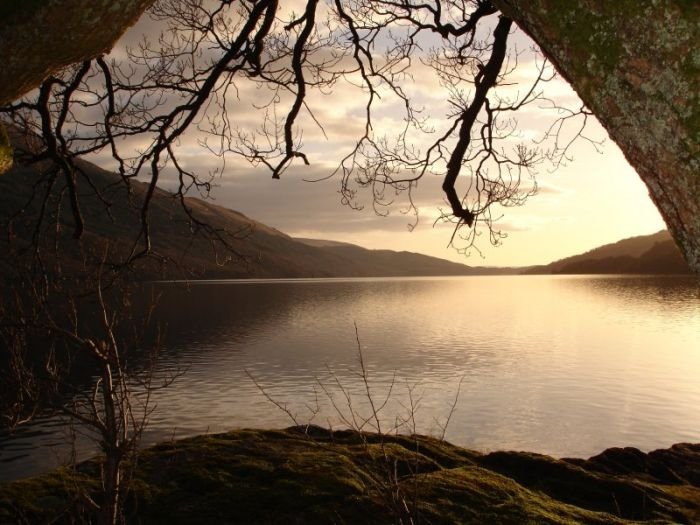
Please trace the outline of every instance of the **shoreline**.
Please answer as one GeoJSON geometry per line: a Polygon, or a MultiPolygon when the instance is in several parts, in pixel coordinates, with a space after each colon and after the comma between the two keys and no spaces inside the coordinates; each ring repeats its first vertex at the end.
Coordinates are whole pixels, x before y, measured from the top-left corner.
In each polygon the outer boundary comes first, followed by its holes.
{"type": "MultiPolygon", "coordinates": [[[[396,503],[416,521],[430,523],[617,523],[652,521],[656,523],[697,523],[700,518],[700,444],[681,444],[647,453],[631,448],[612,448],[588,459],[557,459],[536,453],[500,451],[483,454],[425,436],[385,436],[347,431],[332,432],[316,426],[271,430],[239,430],[164,442],[140,451],[131,494],[126,505],[127,522],[137,516],[141,523],[234,523],[386,523],[399,521],[396,503]]],[[[0,523],[11,523],[20,513],[31,522],[44,522],[66,512],[71,500],[71,489],[94,486],[88,478],[98,472],[95,459],[80,464],[76,473],[65,468],[35,478],[0,484],[0,523]]]]}

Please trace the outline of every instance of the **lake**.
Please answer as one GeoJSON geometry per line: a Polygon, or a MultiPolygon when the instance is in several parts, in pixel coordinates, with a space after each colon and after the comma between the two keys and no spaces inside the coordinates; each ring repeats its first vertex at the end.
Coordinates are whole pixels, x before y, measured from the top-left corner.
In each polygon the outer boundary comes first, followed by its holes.
{"type": "MultiPolygon", "coordinates": [[[[384,405],[380,417],[383,430],[441,434],[454,404],[445,435],[453,443],[484,451],[499,449],[527,450],[558,456],[588,457],[612,446],[634,446],[646,451],[684,441],[700,442],[700,284],[689,277],[551,276],[493,276],[485,277],[383,279],[340,279],[204,282],[189,285],[162,284],[158,318],[166,325],[161,370],[185,370],[171,386],[157,393],[145,443],[242,427],[285,427],[294,424],[289,416],[267,398],[275,400],[300,422],[339,427],[355,413],[357,421],[368,415],[369,405],[360,369],[358,339],[374,406],[384,405]]],[[[10,434],[0,434],[0,482],[40,473],[66,460],[72,439],[60,418],[45,417],[10,434]]],[[[94,454],[94,446],[78,433],[76,443],[78,458],[94,454]]]]}

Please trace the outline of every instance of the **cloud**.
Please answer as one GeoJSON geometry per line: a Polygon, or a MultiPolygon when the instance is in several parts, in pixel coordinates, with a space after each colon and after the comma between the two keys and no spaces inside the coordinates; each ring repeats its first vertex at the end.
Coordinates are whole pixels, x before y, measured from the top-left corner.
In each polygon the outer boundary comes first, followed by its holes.
{"type": "Polygon", "coordinates": [[[564,194],[567,190],[548,182],[545,183],[538,183],[537,190],[537,195],[560,195],[564,194]]]}
{"type": "Polygon", "coordinates": [[[267,173],[250,168],[236,167],[218,179],[212,193],[216,203],[235,209],[267,224],[294,235],[301,231],[312,230],[325,231],[327,235],[340,232],[360,232],[374,228],[406,231],[407,225],[412,222],[412,217],[399,213],[397,209],[391,209],[387,217],[378,216],[373,210],[370,202],[362,198],[363,210],[354,210],[341,204],[339,177],[317,182],[304,182],[302,178],[320,178],[327,173],[327,169],[322,167],[295,168],[284,174],[280,180],[272,180],[267,173]]]}
{"type": "MultiPolygon", "coordinates": [[[[306,108],[302,108],[296,125],[312,166],[296,164],[275,181],[264,167],[255,167],[229,154],[224,163],[197,144],[205,135],[192,130],[180,139],[177,149],[181,164],[206,178],[215,172],[212,200],[293,235],[343,240],[377,248],[406,249],[464,261],[446,248],[453,226],[445,222],[432,226],[441,209],[447,209],[438,176],[425,176],[413,195],[420,222],[412,234],[407,232],[415,217],[401,213],[408,205],[405,196],[399,196],[386,217],[376,215],[369,188],[359,189],[357,199],[363,209],[357,212],[342,204],[339,175],[310,184],[302,179],[322,179],[333,172],[341,158],[348,154],[364,131],[368,92],[355,84],[357,77],[338,78],[330,94],[309,88],[306,108]]],[[[509,209],[496,227],[512,235],[501,249],[491,250],[485,235],[479,239],[491,265],[542,262],[564,255],[562,245],[571,253],[575,242],[593,244],[597,230],[617,228],[620,236],[635,234],[640,213],[626,208],[616,196],[630,194],[627,179],[612,191],[607,172],[638,181],[615,148],[610,148],[606,165],[599,159],[589,160],[588,150],[576,144],[572,153],[587,160],[559,170],[555,183],[550,176],[550,166],[542,165],[538,176],[539,194],[524,208],[509,209]],[[596,229],[590,226],[590,203],[595,203],[596,217],[605,217],[605,224],[596,229]]],[[[448,101],[449,94],[434,71],[414,55],[409,74],[400,82],[433,134],[412,130],[408,137],[409,145],[423,150],[453,123],[446,117],[455,111],[448,101]]],[[[270,88],[248,80],[237,80],[224,100],[233,126],[250,133],[261,129],[267,118],[282,123],[291,102],[291,94],[281,92],[278,101],[270,88]]],[[[502,144],[509,148],[521,142],[533,145],[560,115],[557,106],[580,108],[580,101],[566,81],[559,78],[543,86],[545,96],[557,102],[552,106],[539,101],[516,112],[517,133],[502,144]]],[[[510,41],[511,50],[519,50],[519,65],[498,89],[500,96],[514,100],[529,89],[538,65],[537,53],[531,50],[532,42],[522,31],[515,29],[510,41]]],[[[382,88],[372,123],[375,136],[393,135],[404,126],[405,109],[402,101],[382,88]]],[[[127,33],[111,55],[124,58],[126,46],[135,47],[145,33],[155,40],[164,24],[145,18],[127,33]]],[[[145,148],[148,139],[132,138],[122,144],[129,152],[145,148]]],[[[177,185],[171,169],[166,169],[159,184],[173,190],[177,185]]],[[[91,159],[108,168],[115,168],[108,151],[91,159]]],[[[223,118],[220,105],[211,105],[207,116],[215,122],[223,118]]],[[[430,36],[422,44],[424,57],[432,46],[440,45],[438,37],[430,36]]],[[[302,0],[282,2],[286,8],[301,13],[302,0]]],[[[330,58],[329,50],[323,48],[316,59],[330,58]]],[[[605,133],[595,122],[589,130],[605,133]]],[[[636,188],[634,194],[644,196],[644,188],[636,188]]],[[[471,88],[466,81],[463,86],[467,97],[471,88]]],[[[489,27],[479,37],[489,37],[489,27]]],[[[460,177],[459,187],[464,188],[465,180],[460,177]]],[[[350,64],[345,57],[342,66],[350,64]]]]}

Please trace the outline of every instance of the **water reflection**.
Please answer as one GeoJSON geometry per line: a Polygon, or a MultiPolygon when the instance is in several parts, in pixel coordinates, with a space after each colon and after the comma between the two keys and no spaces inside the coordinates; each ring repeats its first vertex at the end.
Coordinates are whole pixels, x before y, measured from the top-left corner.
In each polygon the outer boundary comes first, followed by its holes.
{"type": "MultiPolygon", "coordinates": [[[[387,426],[405,414],[409,388],[419,399],[418,423],[420,432],[438,431],[463,377],[460,400],[446,435],[453,442],[483,450],[503,448],[524,449],[562,456],[589,456],[611,446],[632,445],[647,449],[666,446],[679,441],[700,441],[700,286],[686,278],[594,277],[530,277],[385,279],[206,283],[188,286],[158,285],[163,294],[156,316],[166,327],[166,352],[161,366],[172,369],[187,365],[187,373],[171,387],[159,393],[146,438],[151,441],[239,427],[286,426],[291,421],[265,399],[246,375],[246,370],[274,397],[288,404],[301,421],[309,418],[318,396],[320,404],[315,423],[339,425],[339,418],[318,385],[325,385],[336,399],[345,399],[333,385],[339,382],[352,393],[355,409],[367,409],[359,379],[354,324],[358,326],[373,391],[380,398],[394,381],[392,397],[383,414],[387,426]]],[[[29,428],[17,438],[0,437],[1,480],[31,474],[59,461],[63,435],[50,418],[29,428]]],[[[91,452],[84,441],[78,445],[83,455],[91,452]]]]}

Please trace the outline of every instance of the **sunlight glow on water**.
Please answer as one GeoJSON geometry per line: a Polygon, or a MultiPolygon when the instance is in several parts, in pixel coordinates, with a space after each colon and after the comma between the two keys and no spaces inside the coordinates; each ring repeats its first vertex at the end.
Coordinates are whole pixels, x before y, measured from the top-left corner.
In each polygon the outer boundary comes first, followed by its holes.
{"type": "MultiPolygon", "coordinates": [[[[690,278],[670,277],[496,277],[218,282],[192,285],[189,290],[168,284],[159,317],[167,324],[165,369],[188,368],[175,384],[157,395],[157,407],[146,433],[146,442],[244,427],[285,427],[293,422],[267,400],[247,376],[246,370],[276,399],[287,405],[303,424],[311,417],[307,407],[320,407],[312,422],[323,425],[343,426],[322,388],[322,384],[347,415],[347,403],[335,380],[351,393],[353,407],[366,414],[367,402],[359,376],[354,326],[356,322],[373,393],[381,400],[393,381],[392,397],[382,413],[385,429],[404,418],[413,397],[418,433],[439,433],[461,382],[461,394],[445,437],[454,443],[481,450],[508,449],[526,450],[561,456],[590,456],[612,446],[636,446],[646,451],[684,441],[700,441],[700,286],[690,278]]],[[[0,481],[33,474],[60,463],[66,453],[65,434],[51,418],[27,427],[13,437],[0,436],[0,481]]],[[[92,453],[91,445],[82,437],[77,444],[80,457],[92,453]]]]}

